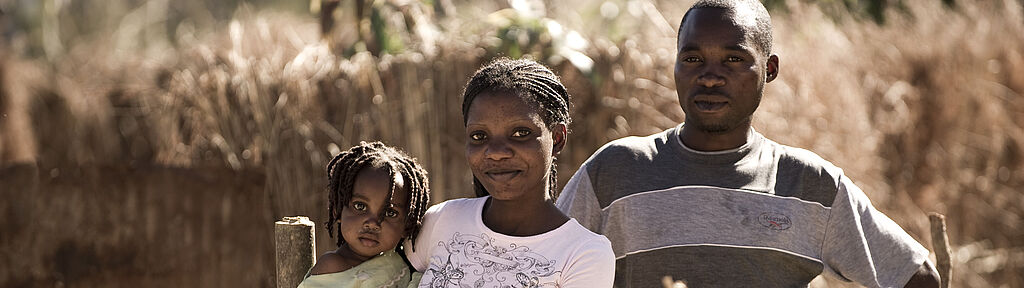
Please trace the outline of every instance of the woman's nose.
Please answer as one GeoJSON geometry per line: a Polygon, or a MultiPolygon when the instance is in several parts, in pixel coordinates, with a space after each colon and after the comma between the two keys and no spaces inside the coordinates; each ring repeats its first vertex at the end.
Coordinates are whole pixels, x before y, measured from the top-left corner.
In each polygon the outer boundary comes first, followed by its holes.
{"type": "Polygon", "coordinates": [[[513,152],[505,141],[501,140],[493,140],[488,142],[485,151],[485,157],[492,160],[500,160],[512,157],[513,152]]]}

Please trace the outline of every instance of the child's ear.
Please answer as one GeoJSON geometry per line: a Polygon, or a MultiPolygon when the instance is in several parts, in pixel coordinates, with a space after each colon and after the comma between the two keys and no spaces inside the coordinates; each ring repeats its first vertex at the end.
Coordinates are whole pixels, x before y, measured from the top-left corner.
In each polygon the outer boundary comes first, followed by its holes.
{"type": "Polygon", "coordinates": [[[552,132],[553,143],[552,156],[557,156],[564,147],[567,141],[567,126],[563,123],[558,123],[553,125],[551,130],[552,132]]]}

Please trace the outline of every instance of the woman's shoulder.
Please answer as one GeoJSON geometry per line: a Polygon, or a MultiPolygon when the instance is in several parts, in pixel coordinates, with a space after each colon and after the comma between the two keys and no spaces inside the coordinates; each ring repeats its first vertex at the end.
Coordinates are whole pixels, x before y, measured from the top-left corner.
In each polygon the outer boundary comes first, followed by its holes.
{"type": "Polygon", "coordinates": [[[587,248],[593,248],[598,249],[611,248],[611,242],[603,235],[595,233],[580,224],[575,218],[571,218],[565,225],[567,229],[565,229],[568,235],[562,235],[559,237],[567,237],[567,239],[575,239],[575,242],[582,247],[587,248]]]}
{"type": "Polygon", "coordinates": [[[445,213],[460,212],[466,210],[472,210],[481,205],[486,199],[486,197],[477,197],[475,198],[459,198],[447,200],[432,206],[428,209],[427,213],[445,213]]]}

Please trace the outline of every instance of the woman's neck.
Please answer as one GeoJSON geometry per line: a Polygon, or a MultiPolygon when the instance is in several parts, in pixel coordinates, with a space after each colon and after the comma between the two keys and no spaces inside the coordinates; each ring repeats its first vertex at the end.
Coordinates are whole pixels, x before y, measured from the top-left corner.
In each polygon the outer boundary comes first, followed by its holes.
{"type": "Polygon", "coordinates": [[[532,236],[542,234],[554,230],[569,220],[568,216],[561,212],[552,202],[542,199],[533,199],[520,201],[512,200],[500,200],[490,197],[484,205],[482,216],[484,225],[496,232],[511,236],[532,236]]]}

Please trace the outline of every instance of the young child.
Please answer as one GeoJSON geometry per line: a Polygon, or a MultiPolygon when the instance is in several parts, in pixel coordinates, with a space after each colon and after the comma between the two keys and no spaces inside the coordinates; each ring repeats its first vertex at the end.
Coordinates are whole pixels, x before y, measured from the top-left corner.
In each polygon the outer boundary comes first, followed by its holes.
{"type": "Polygon", "coordinates": [[[566,143],[570,100],[565,88],[549,69],[533,61],[498,59],[476,72],[465,88],[463,110],[466,132],[466,155],[472,172],[477,198],[451,200],[431,207],[424,217],[423,232],[417,240],[410,240],[405,243],[417,243],[414,251],[405,251],[410,263],[419,271],[423,272],[419,287],[611,287],[614,275],[615,259],[609,240],[588,230],[556,208],[553,202],[556,190],[555,159],[566,143]]]}
{"type": "Polygon", "coordinates": [[[410,281],[410,272],[406,263],[395,251],[397,245],[404,239],[415,241],[420,228],[425,210],[429,203],[429,192],[427,174],[415,160],[402,152],[378,142],[363,143],[337,155],[327,167],[329,204],[328,209],[329,219],[325,224],[330,236],[337,239],[337,250],[321,255],[301,284],[299,288],[330,287],[406,287],[410,281]]]}

